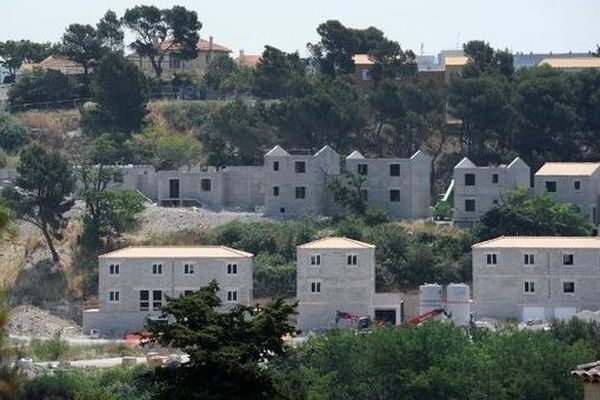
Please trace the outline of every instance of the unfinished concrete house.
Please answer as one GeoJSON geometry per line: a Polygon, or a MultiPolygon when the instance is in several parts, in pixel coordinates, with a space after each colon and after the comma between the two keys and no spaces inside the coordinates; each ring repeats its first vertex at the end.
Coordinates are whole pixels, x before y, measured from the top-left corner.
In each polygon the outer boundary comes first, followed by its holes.
{"type": "Polygon", "coordinates": [[[598,225],[599,221],[598,212],[598,207],[600,192],[600,163],[590,162],[573,163],[571,162],[550,162],[544,164],[536,173],[534,177],[535,191],[537,193],[548,192],[555,201],[575,204],[589,219],[593,224],[598,225]]]}
{"type": "Polygon", "coordinates": [[[327,145],[314,154],[303,152],[288,152],[279,146],[275,147],[264,155],[265,201],[264,213],[270,216],[291,217],[309,214],[320,215],[328,215],[334,206],[332,197],[327,187],[328,178],[340,175],[340,155],[327,145]]]}
{"type": "Polygon", "coordinates": [[[477,318],[485,317],[522,320],[548,320],[552,318],[567,318],[582,310],[599,310],[600,303],[600,237],[499,237],[472,245],[472,264],[474,311],[477,318]]]}
{"type": "Polygon", "coordinates": [[[359,151],[355,151],[346,158],[345,167],[348,172],[365,176],[366,180],[362,188],[362,196],[369,203],[377,206],[394,218],[399,219],[416,219],[429,217],[430,213],[431,192],[430,188],[431,166],[431,158],[421,151],[417,151],[411,158],[365,158],[359,151]]]}
{"type": "Polygon", "coordinates": [[[511,190],[519,188],[528,189],[530,185],[530,168],[523,160],[517,157],[508,165],[489,166],[481,167],[475,165],[472,161],[465,157],[453,169],[454,189],[454,202],[453,221],[460,223],[470,223],[478,221],[491,207],[502,202],[503,197],[511,190]]]}
{"type": "Polygon", "coordinates": [[[188,294],[207,285],[214,279],[220,284],[220,294],[224,310],[236,304],[251,305],[252,299],[253,254],[221,246],[199,246],[197,247],[128,247],[99,256],[99,271],[98,308],[85,310],[83,314],[83,329],[87,333],[94,329],[107,336],[122,336],[126,333],[142,330],[149,319],[160,319],[161,307],[165,302],[167,297],[176,297],[188,294]]]}

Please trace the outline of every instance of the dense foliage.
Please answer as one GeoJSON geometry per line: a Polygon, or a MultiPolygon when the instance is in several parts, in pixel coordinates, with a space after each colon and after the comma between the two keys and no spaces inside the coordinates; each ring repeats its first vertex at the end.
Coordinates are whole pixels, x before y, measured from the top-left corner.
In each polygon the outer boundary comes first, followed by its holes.
{"type": "Polygon", "coordinates": [[[366,335],[356,335],[350,332],[333,332],[326,336],[311,339],[292,355],[270,365],[271,372],[278,376],[282,398],[295,399],[317,398],[322,399],[496,399],[500,400],[527,399],[578,399],[582,396],[580,383],[568,374],[575,366],[594,358],[588,342],[569,344],[554,338],[552,333],[510,330],[500,333],[475,332],[471,339],[462,329],[449,324],[431,322],[418,327],[408,327],[398,330],[391,328],[378,328],[366,335]]]}

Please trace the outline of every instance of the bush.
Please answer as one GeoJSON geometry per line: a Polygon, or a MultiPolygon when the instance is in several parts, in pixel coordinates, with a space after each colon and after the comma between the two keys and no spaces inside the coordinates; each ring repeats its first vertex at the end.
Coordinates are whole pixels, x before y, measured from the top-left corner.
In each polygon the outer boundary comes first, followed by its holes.
{"type": "Polygon", "coordinates": [[[62,359],[69,349],[69,344],[63,339],[59,333],[58,333],[48,340],[32,339],[30,342],[30,346],[33,354],[38,361],[56,361],[62,359]]]}
{"type": "Polygon", "coordinates": [[[82,89],[76,77],[65,75],[58,71],[52,70],[45,71],[39,67],[31,71],[23,72],[11,87],[8,92],[9,102],[13,107],[23,108],[24,104],[28,104],[30,108],[57,108],[73,105],[70,101],[82,96],[82,89]],[[29,104],[31,103],[48,103],[46,104],[29,104]]]}
{"type": "Polygon", "coordinates": [[[14,151],[24,146],[29,140],[28,133],[26,129],[17,123],[11,115],[7,113],[0,112],[0,147],[6,151],[14,151]]]}
{"type": "Polygon", "coordinates": [[[253,294],[255,298],[274,297],[295,298],[296,294],[296,266],[295,262],[287,260],[283,257],[279,255],[271,255],[262,253],[255,257],[254,262],[253,287],[253,294]]]}

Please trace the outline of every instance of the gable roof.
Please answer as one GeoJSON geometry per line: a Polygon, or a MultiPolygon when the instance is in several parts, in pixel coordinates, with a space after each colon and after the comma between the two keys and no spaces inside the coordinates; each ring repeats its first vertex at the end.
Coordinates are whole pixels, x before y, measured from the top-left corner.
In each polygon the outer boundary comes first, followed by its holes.
{"type": "Polygon", "coordinates": [[[527,249],[534,249],[538,248],[543,249],[600,249],[600,237],[594,236],[587,237],[583,236],[501,236],[483,242],[477,243],[472,246],[475,249],[499,249],[504,248],[527,249]]]}
{"type": "Polygon", "coordinates": [[[365,157],[357,150],[356,150],[351,153],[351,154],[346,157],[348,159],[364,159],[365,157]]]}
{"type": "Polygon", "coordinates": [[[280,146],[279,145],[275,145],[270,151],[265,154],[265,157],[274,156],[289,156],[289,153],[280,146]]]}
{"type": "Polygon", "coordinates": [[[317,157],[324,155],[328,153],[338,155],[338,153],[332,148],[328,145],[324,145],[320,150],[316,152],[314,156],[317,157]]]}
{"type": "Polygon", "coordinates": [[[302,249],[364,249],[375,248],[375,245],[370,244],[344,237],[328,237],[320,239],[314,241],[297,246],[297,248],[302,249]]]}
{"type": "Polygon", "coordinates": [[[577,368],[570,373],[575,376],[576,376],[585,382],[600,382],[600,361],[596,361],[594,362],[577,366],[577,368]]]}
{"type": "Polygon", "coordinates": [[[476,168],[477,166],[470,160],[466,157],[465,157],[454,167],[455,169],[460,168],[476,168]]]}
{"type": "Polygon", "coordinates": [[[100,255],[99,258],[175,258],[179,259],[194,258],[242,258],[253,257],[253,254],[223,246],[135,246],[132,246],[100,255]]]}
{"type": "MultiPolygon", "coordinates": [[[[168,38],[160,45],[161,49],[167,49],[166,53],[178,52],[177,51],[181,46],[180,44],[176,44],[172,45],[174,39],[168,38]]],[[[199,52],[206,52],[210,51],[210,41],[205,39],[200,38],[197,43],[196,47],[199,52]]],[[[218,44],[213,41],[212,46],[212,52],[222,52],[229,53],[232,51],[224,46],[218,44]]]]}
{"type": "Polygon", "coordinates": [[[506,167],[510,169],[513,168],[521,168],[525,169],[530,170],[530,167],[519,157],[517,157],[506,167]]]}
{"type": "Polygon", "coordinates": [[[600,167],[600,163],[594,162],[547,162],[534,174],[537,176],[590,176],[600,167]]]}

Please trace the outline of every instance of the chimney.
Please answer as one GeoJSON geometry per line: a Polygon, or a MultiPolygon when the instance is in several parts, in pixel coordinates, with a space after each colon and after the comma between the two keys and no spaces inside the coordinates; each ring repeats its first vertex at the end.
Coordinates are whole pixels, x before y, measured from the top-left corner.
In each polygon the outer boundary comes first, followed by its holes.
{"type": "Polygon", "coordinates": [[[239,51],[239,57],[240,63],[242,63],[244,58],[244,51],[245,50],[241,49],[239,51]]]}
{"type": "Polygon", "coordinates": [[[214,49],[213,42],[213,36],[210,36],[209,39],[209,49],[208,62],[209,64],[212,62],[213,56],[213,47],[214,49]]]}

